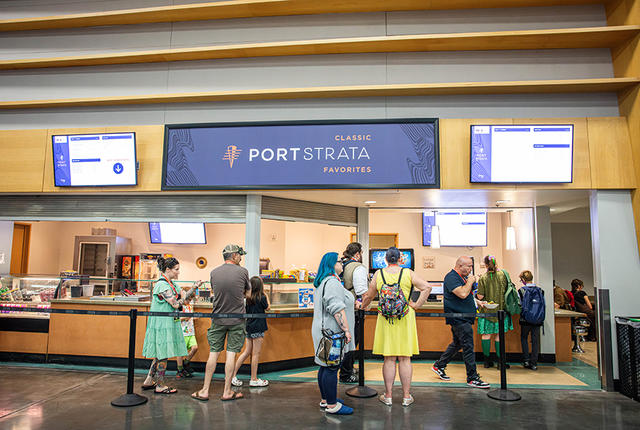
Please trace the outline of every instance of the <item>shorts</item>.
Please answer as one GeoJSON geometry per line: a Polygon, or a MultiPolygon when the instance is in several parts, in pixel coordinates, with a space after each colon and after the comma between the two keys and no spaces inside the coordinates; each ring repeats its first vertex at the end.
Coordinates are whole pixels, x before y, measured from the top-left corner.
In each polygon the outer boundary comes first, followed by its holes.
{"type": "Polygon", "coordinates": [[[265,336],[265,332],[258,332],[256,333],[247,333],[246,338],[249,339],[263,338],[265,336]]]}
{"type": "Polygon", "coordinates": [[[213,323],[207,332],[207,337],[211,352],[220,352],[224,349],[225,337],[227,341],[227,351],[232,352],[239,353],[244,345],[245,336],[246,332],[244,323],[233,325],[220,325],[213,323]]]}
{"type": "Polygon", "coordinates": [[[192,335],[193,336],[184,336],[185,341],[188,352],[193,346],[197,346],[197,344],[196,337],[192,335]]]}

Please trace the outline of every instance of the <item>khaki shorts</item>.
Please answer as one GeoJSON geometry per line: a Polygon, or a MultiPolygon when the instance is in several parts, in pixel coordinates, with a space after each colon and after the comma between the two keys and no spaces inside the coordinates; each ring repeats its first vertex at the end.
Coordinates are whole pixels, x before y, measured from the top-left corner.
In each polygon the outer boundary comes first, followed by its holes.
{"type": "Polygon", "coordinates": [[[220,352],[224,349],[225,337],[227,341],[227,351],[232,352],[239,353],[242,349],[245,340],[246,332],[244,323],[233,325],[218,325],[213,322],[207,333],[207,337],[211,352],[220,352]]]}

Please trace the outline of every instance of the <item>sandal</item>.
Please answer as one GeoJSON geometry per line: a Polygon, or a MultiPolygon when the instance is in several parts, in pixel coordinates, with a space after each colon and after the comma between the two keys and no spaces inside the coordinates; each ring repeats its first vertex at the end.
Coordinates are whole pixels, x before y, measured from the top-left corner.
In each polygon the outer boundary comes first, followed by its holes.
{"type": "Polygon", "coordinates": [[[172,394],[177,393],[177,389],[172,387],[166,386],[163,390],[160,391],[154,390],[155,395],[156,394],[172,394]]]}
{"type": "Polygon", "coordinates": [[[155,383],[153,383],[149,385],[144,385],[144,383],[141,387],[142,390],[150,390],[155,388],[157,384],[155,383]]]}
{"type": "Polygon", "coordinates": [[[234,394],[230,397],[226,398],[224,397],[220,397],[220,400],[223,401],[230,401],[243,398],[245,396],[240,392],[234,392],[234,394]]]}
{"type": "Polygon", "coordinates": [[[202,401],[204,402],[209,400],[209,398],[207,397],[203,397],[199,395],[199,392],[195,392],[191,394],[191,397],[196,400],[202,401]]]}

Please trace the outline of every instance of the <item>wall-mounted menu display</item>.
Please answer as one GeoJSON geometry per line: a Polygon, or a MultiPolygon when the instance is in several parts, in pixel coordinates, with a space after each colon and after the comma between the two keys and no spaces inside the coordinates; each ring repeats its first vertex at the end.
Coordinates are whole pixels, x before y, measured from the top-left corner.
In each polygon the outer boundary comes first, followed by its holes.
{"type": "Polygon", "coordinates": [[[150,243],[178,244],[206,244],[206,232],[204,223],[183,223],[161,222],[149,222],[150,243]]]}
{"type": "Polygon", "coordinates": [[[55,186],[64,187],[89,186],[116,186],[137,185],[136,158],[136,136],[134,132],[126,132],[122,133],[113,133],[66,135],[52,135],[55,186]]]}
{"type": "Polygon", "coordinates": [[[471,148],[470,177],[471,183],[572,183],[573,153],[573,124],[565,125],[471,125],[471,148]]]}
{"type": "Polygon", "coordinates": [[[479,246],[483,247],[487,246],[487,215],[486,211],[474,209],[447,209],[436,211],[423,212],[423,246],[431,246],[432,234],[432,227],[437,224],[440,240],[440,246],[479,246]]]}

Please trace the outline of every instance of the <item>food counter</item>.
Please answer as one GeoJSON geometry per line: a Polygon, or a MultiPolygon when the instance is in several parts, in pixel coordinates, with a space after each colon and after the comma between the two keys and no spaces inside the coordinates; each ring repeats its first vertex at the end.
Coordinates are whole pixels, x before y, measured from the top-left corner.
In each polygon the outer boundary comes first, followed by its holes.
{"type": "MultiPolygon", "coordinates": [[[[3,329],[0,333],[0,352],[11,352],[44,354],[55,360],[82,361],[80,357],[125,359],[128,353],[129,318],[124,316],[77,315],[54,313],[50,315],[48,333],[26,333],[3,329]]],[[[312,317],[302,318],[268,318],[269,329],[265,335],[265,347],[261,355],[261,363],[278,363],[285,367],[292,367],[310,362],[314,352],[310,332],[312,317]]],[[[429,355],[443,351],[451,341],[451,332],[443,318],[417,318],[420,351],[429,355]]],[[[149,302],[120,301],[119,297],[111,300],[84,297],[69,299],[51,299],[51,309],[126,310],[133,308],[143,311],[149,310],[149,302]]],[[[310,287],[312,284],[281,284],[271,292],[272,300],[272,313],[286,312],[313,313],[313,309],[298,309],[298,287],[310,287]]],[[[556,361],[571,361],[571,317],[583,315],[575,312],[556,310],[555,326],[556,332],[556,361]]],[[[194,362],[206,362],[209,350],[206,333],[210,325],[210,318],[195,319],[196,339],[200,347],[194,358],[194,362]]],[[[520,353],[520,328],[516,319],[513,331],[507,333],[506,349],[507,353],[520,353]]],[[[141,354],[144,340],[147,317],[138,317],[136,335],[136,358],[143,358],[141,354]]],[[[366,316],[365,331],[365,349],[370,351],[372,347],[376,315],[366,316]]],[[[427,312],[443,313],[443,304],[439,302],[427,302],[421,309],[427,312]]],[[[211,312],[212,306],[201,297],[194,307],[196,312],[211,312]]],[[[480,337],[476,332],[475,339],[476,351],[480,351],[480,337]]],[[[226,361],[223,352],[218,362],[226,361]]]]}

